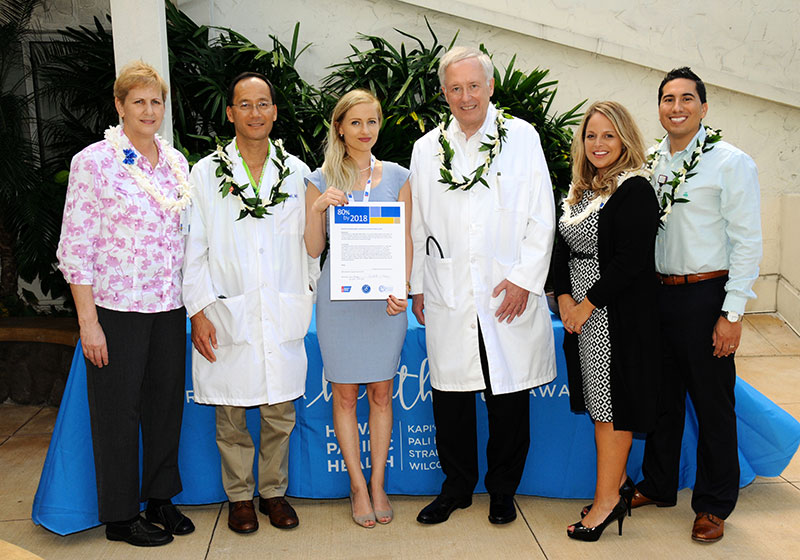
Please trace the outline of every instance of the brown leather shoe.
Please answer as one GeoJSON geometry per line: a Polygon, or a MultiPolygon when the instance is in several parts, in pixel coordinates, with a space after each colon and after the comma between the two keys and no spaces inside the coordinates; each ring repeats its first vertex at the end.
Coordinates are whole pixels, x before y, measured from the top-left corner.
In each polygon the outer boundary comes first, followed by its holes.
{"type": "Polygon", "coordinates": [[[672,507],[676,505],[674,503],[662,502],[651,499],[645,496],[635,488],[631,501],[630,507],[633,509],[647,505],[653,504],[659,507],[672,507]]]}
{"type": "Polygon", "coordinates": [[[259,511],[263,514],[268,516],[272,525],[277,528],[282,529],[290,529],[298,526],[299,522],[298,516],[293,508],[283,496],[265,499],[260,497],[259,504],[259,511]]]}
{"type": "Polygon", "coordinates": [[[712,543],[721,539],[724,535],[724,520],[712,514],[705,512],[697,513],[692,530],[692,539],[699,542],[712,543]]]}
{"type": "Polygon", "coordinates": [[[243,500],[245,501],[229,502],[228,526],[232,531],[243,534],[255,532],[258,528],[259,524],[255,511],[253,500],[243,500]]]}

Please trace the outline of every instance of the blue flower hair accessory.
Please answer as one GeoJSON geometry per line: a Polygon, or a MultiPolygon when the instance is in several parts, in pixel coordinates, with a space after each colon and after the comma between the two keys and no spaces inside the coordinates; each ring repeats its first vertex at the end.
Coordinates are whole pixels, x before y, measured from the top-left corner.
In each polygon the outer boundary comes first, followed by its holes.
{"type": "Polygon", "coordinates": [[[134,164],[136,159],[138,155],[134,150],[126,147],[123,151],[125,158],[122,163],[129,165],[134,164]]]}

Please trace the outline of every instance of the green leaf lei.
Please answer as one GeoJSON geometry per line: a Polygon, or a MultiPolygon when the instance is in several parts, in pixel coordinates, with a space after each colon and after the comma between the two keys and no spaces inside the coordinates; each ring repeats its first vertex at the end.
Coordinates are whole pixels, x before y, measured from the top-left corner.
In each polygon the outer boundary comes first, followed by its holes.
{"type": "Polygon", "coordinates": [[[218,164],[215,175],[222,180],[219,191],[224,199],[229,194],[233,194],[239,197],[242,207],[237,221],[249,216],[256,218],[262,218],[271,214],[268,209],[277,205],[289,198],[289,194],[280,190],[284,181],[292,172],[286,165],[288,156],[283,147],[282,141],[276,139],[273,143],[276,157],[272,159],[278,170],[278,178],[276,182],[271,188],[268,202],[264,204],[259,196],[248,197],[243,193],[250,184],[240,185],[234,181],[232,170],[233,164],[225,151],[225,146],[218,141],[216,150],[212,160],[218,164]]]}
{"type": "MultiPolygon", "coordinates": [[[[661,209],[659,215],[662,228],[665,224],[674,204],[681,203],[688,203],[689,199],[685,198],[686,194],[681,197],[676,197],[676,192],[685,182],[696,174],[695,170],[701,159],[702,155],[712,150],[715,143],[719,142],[722,138],[721,130],[705,127],[706,135],[702,141],[698,140],[689,160],[684,162],[681,168],[677,171],[672,171],[673,179],[657,186],[657,195],[661,209]]],[[[660,157],[660,152],[657,145],[648,156],[646,167],[652,176],[659,163],[660,157]]]]}
{"type": "Polygon", "coordinates": [[[500,152],[508,132],[503,124],[507,118],[514,118],[505,114],[498,108],[495,121],[497,131],[496,136],[486,135],[489,142],[481,142],[478,152],[488,152],[485,160],[473,171],[471,179],[462,177],[460,181],[456,181],[453,174],[452,163],[454,151],[446,136],[446,130],[452,120],[452,113],[439,124],[439,142],[441,149],[438,154],[441,164],[439,182],[448,185],[447,191],[459,189],[468,191],[479,182],[489,189],[489,185],[483,175],[489,170],[494,159],[500,152]]]}

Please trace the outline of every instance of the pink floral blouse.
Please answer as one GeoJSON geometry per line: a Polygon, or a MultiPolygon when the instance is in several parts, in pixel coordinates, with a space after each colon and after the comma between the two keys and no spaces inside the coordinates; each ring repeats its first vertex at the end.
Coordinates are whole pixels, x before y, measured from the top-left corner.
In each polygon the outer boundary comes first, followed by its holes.
{"type": "MultiPolygon", "coordinates": [[[[180,231],[180,212],[163,210],[153,198],[141,189],[125,168],[129,165],[138,165],[155,183],[164,195],[173,199],[177,198],[178,184],[164,155],[153,170],[147,159],[139,154],[134,163],[126,165],[116,157],[112,147],[104,140],[89,146],[77,154],[72,160],[60,239],[57,254],[60,269],[69,284],[92,285],[95,305],[111,310],[151,313],[172,310],[182,306],[181,292],[184,237],[180,231]]],[[[182,171],[188,175],[188,164],[181,155],[182,171]]],[[[175,148],[158,143],[159,153],[175,148]]],[[[124,147],[134,149],[123,134],[124,147]]]]}

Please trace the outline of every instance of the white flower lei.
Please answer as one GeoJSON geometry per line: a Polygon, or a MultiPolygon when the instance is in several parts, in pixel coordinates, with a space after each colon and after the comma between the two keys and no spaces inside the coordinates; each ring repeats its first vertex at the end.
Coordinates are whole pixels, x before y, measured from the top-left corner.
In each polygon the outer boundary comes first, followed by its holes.
{"type": "Polygon", "coordinates": [[[438,125],[440,150],[437,154],[440,162],[440,182],[448,186],[448,190],[460,189],[465,191],[470,190],[476,183],[481,183],[488,188],[489,186],[484,176],[490,168],[495,157],[500,153],[507,134],[504,124],[507,118],[514,118],[506,115],[498,107],[495,120],[496,128],[496,136],[486,135],[489,142],[480,142],[479,152],[487,152],[484,162],[476,167],[470,178],[463,177],[459,180],[455,180],[452,167],[452,160],[454,156],[454,151],[446,135],[446,130],[452,118],[451,114],[438,125]]]}
{"type": "Polygon", "coordinates": [[[284,180],[293,172],[287,165],[288,155],[284,148],[281,140],[272,141],[275,150],[275,156],[272,160],[278,170],[278,177],[276,183],[271,187],[268,200],[265,204],[258,194],[250,198],[243,193],[250,184],[240,185],[233,179],[233,163],[226,153],[224,145],[220,143],[218,138],[217,146],[212,160],[218,164],[216,176],[222,178],[219,191],[224,199],[229,193],[239,197],[240,209],[240,214],[237,221],[249,216],[259,219],[271,214],[268,209],[282,203],[289,198],[289,194],[280,190],[284,180]]]}
{"type": "MultiPolygon", "coordinates": [[[[721,130],[705,127],[706,135],[702,142],[698,140],[695,148],[691,153],[689,161],[684,161],[678,171],[672,171],[673,179],[657,185],[656,192],[660,207],[660,219],[663,227],[675,203],[688,203],[690,199],[683,197],[676,198],[676,192],[687,180],[696,174],[694,170],[700,162],[703,154],[713,149],[715,143],[719,142],[722,137],[721,130]],[[668,184],[671,188],[666,190],[668,184]]],[[[652,176],[661,159],[660,144],[664,142],[663,138],[660,143],[652,148],[651,152],[647,159],[646,168],[652,176]]]]}
{"type": "MultiPolygon", "coordinates": [[[[560,221],[567,225],[574,225],[579,223],[595,212],[600,210],[610,198],[611,194],[596,195],[589,204],[578,214],[574,216],[571,213],[572,207],[567,201],[567,196],[562,201],[562,214],[560,221]]],[[[652,173],[646,168],[641,169],[624,171],[617,176],[617,185],[620,185],[630,178],[635,176],[639,176],[649,180],[652,173]]]]}
{"type": "MultiPolygon", "coordinates": [[[[161,208],[170,211],[179,212],[186,208],[191,202],[191,186],[183,172],[181,159],[171,150],[166,148],[166,144],[160,136],[156,134],[155,136],[159,145],[165,147],[161,152],[178,184],[178,196],[175,200],[165,197],[153,184],[152,179],[145,174],[134,161],[129,163],[125,161],[131,159],[124,151],[122,140],[122,126],[118,125],[109,127],[104,134],[105,139],[113,149],[118,159],[140,188],[153,198],[161,208]]],[[[137,153],[133,159],[141,156],[137,153]]]]}

